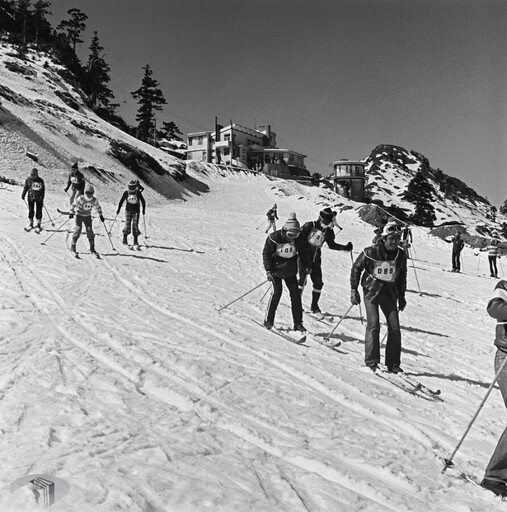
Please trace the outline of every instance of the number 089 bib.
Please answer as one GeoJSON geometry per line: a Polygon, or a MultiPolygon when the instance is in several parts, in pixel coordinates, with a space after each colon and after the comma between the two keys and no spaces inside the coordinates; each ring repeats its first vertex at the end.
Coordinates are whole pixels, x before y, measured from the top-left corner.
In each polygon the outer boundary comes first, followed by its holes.
{"type": "Polygon", "coordinates": [[[382,281],[389,282],[394,282],[396,275],[396,269],[395,260],[391,261],[383,261],[375,260],[372,274],[374,278],[382,281]]]}

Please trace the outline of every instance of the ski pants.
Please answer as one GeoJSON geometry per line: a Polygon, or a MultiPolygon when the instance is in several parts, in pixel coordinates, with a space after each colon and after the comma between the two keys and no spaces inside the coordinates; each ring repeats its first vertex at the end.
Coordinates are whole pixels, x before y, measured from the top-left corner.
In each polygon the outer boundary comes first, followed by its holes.
{"type": "Polygon", "coordinates": [[[276,223],[274,219],[268,219],[269,223],[269,225],[265,232],[267,234],[272,227],[274,233],[276,230],[276,223]]]}
{"type": "MultiPolygon", "coordinates": [[[[492,480],[500,480],[507,484],[507,427],[503,432],[500,438],[486,469],[484,478],[492,480]]],[[[500,388],[503,400],[507,408],[507,363],[499,377],[497,383],[500,388]]],[[[497,350],[495,358],[495,375],[499,369],[507,355],[507,353],[500,350],[497,350]]]]}
{"type": "Polygon", "coordinates": [[[70,205],[72,205],[75,199],[84,193],[84,187],[83,189],[71,187],[70,191],[71,189],[69,200],[70,205]]]}
{"type": "Polygon", "coordinates": [[[37,221],[41,221],[42,217],[43,204],[43,200],[35,200],[28,198],[28,217],[31,222],[33,222],[34,214],[37,221]]]}
{"type": "Polygon", "coordinates": [[[282,293],[282,281],[284,281],[290,293],[292,314],[294,325],[302,324],[302,309],[301,296],[296,275],[286,278],[274,277],[272,282],[273,290],[269,302],[266,317],[266,321],[274,323],[275,315],[282,293]]]}
{"type": "MultiPolygon", "coordinates": [[[[323,286],[321,261],[317,261],[313,264],[311,272],[309,275],[313,285],[312,294],[312,300],[311,309],[317,308],[323,286]]],[[[307,281],[307,275],[304,271],[298,259],[299,269],[299,287],[301,294],[302,294],[307,281]]]]}
{"type": "Polygon", "coordinates": [[[75,246],[81,234],[83,224],[85,225],[86,233],[90,245],[90,249],[94,251],[94,233],[92,227],[92,219],[91,215],[87,216],[76,215],[76,220],[74,232],[72,238],[72,245],[75,246]]]}
{"type": "Polygon", "coordinates": [[[365,297],[364,299],[367,321],[365,339],[365,364],[369,366],[380,363],[380,343],[379,339],[380,329],[379,307],[385,315],[388,329],[385,356],[385,363],[388,368],[400,364],[401,354],[401,333],[396,298],[389,293],[379,294],[372,302],[365,297]]]}
{"type": "Polygon", "coordinates": [[[495,256],[488,256],[490,269],[490,273],[495,276],[499,275],[498,274],[497,263],[497,257],[495,256]]]}
{"type": "Polygon", "coordinates": [[[139,218],[140,212],[133,212],[125,211],[125,226],[123,230],[124,236],[128,236],[131,232],[136,240],[140,233],[139,226],[139,218]]]}
{"type": "Polygon", "coordinates": [[[452,255],[452,270],[454,271],[458,271],[458,273],[461,269],[461,250],[453,250],[452,255]]]}

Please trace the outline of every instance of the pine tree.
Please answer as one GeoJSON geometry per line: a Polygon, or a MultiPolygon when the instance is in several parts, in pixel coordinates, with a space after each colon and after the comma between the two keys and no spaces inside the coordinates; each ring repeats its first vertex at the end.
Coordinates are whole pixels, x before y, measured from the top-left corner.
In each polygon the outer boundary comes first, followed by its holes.
{"type": "Polygon", "coordinates": [[[71,19],[61,21],[56,30],[62,32],[66,37],[70,45],[72,45],[73,50],[75,53],[77,44],[83,42],[80,37],[86,26],[85,22],[89,17],[80,10],[76,8],[72,8],[67,11],[71,19]]]}
{"type": "Polygon", "coordinates": [[[403,199],[414,204],[415,204],[415,210],[411,218],[414,223],[423,226],[432,226],[436,218],[434,207],[431,203],[435,191],[433,187],[428,181],[425,175],[422,171],[418,171],[416,175],[409,183],[406,190],[403,195],[403,199]]]}
{"type": "Polygon", "coordinates": [[[43,0],[37,0],[34,6],[33,17],[33,21],[35,29],[35,43],[38,48],[41,40],[46,41],[50,39],[51,30],[51,26],[46,17],[52,14],[49,9],[50,3],[43,0]]]}
{"type": "Polygon", "coordinates": [[[28,21],[30,14],[29,7],[30,9],[30,0],[18,0],[17,4],[16,15],[16,24],[17,28],[21,31],[21,45],[26,48],[28,41],[28,34],[27,36],[28,28],[28,21]]]}
{"type": "Polygon", "coordinates": [[[110,67],[105,61],[102,53],[104,49],[100,44],[97,31],[95,31],[89,48],[90,52],[85,69],[82,87],[85,93],[90,97],[89,106],[98,113],[106,114],[113,113],[118,105],[110,102],[115,97],[112,91],[107,85],[110,81],[110,67]]]}
{"type": "Polygon", "coordinates": [[[172,122],[163,122],[161,130],[157,130],[157,134],[159,138],[164,138],[168,140],[176,140],[180,141],[184,140],[178,135],[182,135],[182,133],[175,123],[171,121],[172,122]]]}
{"type": "Polygon", "coordinates": [[[167,103],[161,90],[158,88],[159,84],[153,77],[153,72],[148,64],[143,68],[145,72],[140,89],[138,89],[130,94],[138,101],[139,107],[136,117],[136,121],[138,121],[137,132],[137,138],[144,141],[148,142],[151,134],[155,135],[155,111],[162,111],[162,105],[167,103]]]}
{"type": "Polygon", "coordinates": [[[502,215],[507,215],[507,198],[502,205],[501,205],[499,210],[502,215]]]}

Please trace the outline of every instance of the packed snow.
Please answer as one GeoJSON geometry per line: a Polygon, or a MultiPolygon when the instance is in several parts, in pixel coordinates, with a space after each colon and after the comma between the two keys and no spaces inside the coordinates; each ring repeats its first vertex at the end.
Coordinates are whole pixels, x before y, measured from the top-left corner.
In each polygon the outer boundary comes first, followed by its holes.
{"type": "MultiPolygon", "coordinates": [[[[311,333],[303,346],[293,345],[253,322],[262,322],[267,300],[268,282],[219,312],[221,308],[266,280],[261,255],[266,235],[265,212],[277,202],[281,225],[293,210],[301,223],[315,219],[331,197],[321,189],[245,173],[193,173],[192,177],[207,193],[193,194],[184,201],[168,201],[162,206],[148,203],[139,252],[121,245],[122,213],[113,224],[120,193],[101,195],[100,182],[95,185],[112,237],[112,246],[98,218],[93,222],[101,261],[90,256],[85,235],[78,241],[79,261],[68,251],[70,223],[56,209],[68,209],[67,195],[48,194],[42,233],[24,232],[27,214],[19,186],[5,185],[0,191],[3,206],[0,221],[0,276],[4,287],[0,309],[0,384],[1,510],[36,510],[33,494],[25,484],[16,489],[11,484],[28,475],[44,475],[66,481],[69,490],[50,507],[56,511],[400,511],[501,511],[505,506],[498,497],[460,478],[452,468],[442,474],[442,460],[451,454],[493,380],[493,321],[484,310],[496,282],[487,276],[487,259],[465,248],[462,274],[449,273],[451,245],[429,235],[426,228],[414,228],[413,260],[409,260],[407,307],[401,315],[403,344],[402,365],[408,375],[441,394],[437,397],[413,392],[364,370],[364,328],[359,307],[354,307],[331,337],[343,343],[332,351],[314,340],[329,332],[349,307],[350,253],[323,249],[324,288],[320,306],[334,316],[328,325],[305,314],[304,322],[311,333]]],[[[498,388],[494,390],[455,457],[456,466],[479,479],[505,426],[505,410],[498,388]]],[[[374,230],[357,217],[357,203],[341,200],[345,207],[338,209],[337,242],[354,244],[354,256],[370,243],[374,230]]],[[[288,294],[285,289],[275,322],[281,326],[291,326],[288,294]]],[[[303,306],[309,307],[311,288],[306,287],[303,306]]]]}

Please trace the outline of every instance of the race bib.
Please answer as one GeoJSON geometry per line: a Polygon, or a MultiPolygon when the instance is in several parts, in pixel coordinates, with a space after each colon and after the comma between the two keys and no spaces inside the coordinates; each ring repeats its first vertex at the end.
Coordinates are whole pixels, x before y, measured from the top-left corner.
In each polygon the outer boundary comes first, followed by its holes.
{"type": "Polygon", "coordinates": [[[372,276],[379,280],[387,282],[394,282],[396,275],[396,270],[395,261],[380,261],[376,260],[374,264],[372,276]]]}
{"type": "Polygon", "coordinates": [[[31,190],[35,191],[39,191],[42,190],[42,183],[40,182],[32,182],[31,190]]]}
{"type": "Polygon", "coordinates": [[[308,238],[308,242],[313,246],[314,246],[318,248],[322,247],[323,244],[325,239],[324,232],[321,230],[314,228],[310,233],[308,238]]]}
{"type": "Polygon", "coordinates": [[[296,250],[295,243],[293,242],[288,242],[290,243],[278,244],[277,243],[276,255],[283,258],[288,259],[293,258],[296,254],[296,250]]]}
{"type": "Polygon", "coordinates": [[[77,184],[78,182],[78,178],[76,176],[72,176],[70,180],[72,182],[70,183],[77,184]]]}
{"type": "Polygon", "coordinates": [[[87,210],[87,211],[92,209],[93,206],[91,202],[84,202],[82,206],[83,210],[87,210]]]}
{"type": "Polygon", "coordinates": [[[127,198],[127,202],[131,204],[137,204],[138,202],[138,198],[137,194],[129,194],[127,198]]]}

